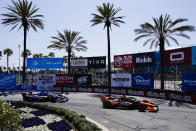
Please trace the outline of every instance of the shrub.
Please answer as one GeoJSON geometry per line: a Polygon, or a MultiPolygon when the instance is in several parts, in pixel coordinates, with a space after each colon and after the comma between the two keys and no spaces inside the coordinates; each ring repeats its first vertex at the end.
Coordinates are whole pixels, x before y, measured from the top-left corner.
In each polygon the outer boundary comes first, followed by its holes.
{"type": "Polygon", "coordinates": [[[7,130],[11,131],[9,130],[14,130],[18,129],[20,124],[19,124],[21,120],[17,111],[18,110],[13,109],[8,103],[0,101],[0,130],[7,130]]]}
{"type": "MultiPolygon", "coordinates": [[[[101,129],[96,126],[96,125],[86,120],[84,115],[80,115],[73,111],[70,111],[70,110],[59,107],[50,106],[45,104],[39,104],[31,102],[15,101],[11,101],[11,103],[17,104],[25,106],[29,106],[30,107],[39,109],[44,110],[51,113],[59,115],[64,117],[64,119],[70,122],[75,128],[76,129],[79,131],[101,131],[101,129]]],[[[57,122],[56,124],[58,124],[57,122]]]]}

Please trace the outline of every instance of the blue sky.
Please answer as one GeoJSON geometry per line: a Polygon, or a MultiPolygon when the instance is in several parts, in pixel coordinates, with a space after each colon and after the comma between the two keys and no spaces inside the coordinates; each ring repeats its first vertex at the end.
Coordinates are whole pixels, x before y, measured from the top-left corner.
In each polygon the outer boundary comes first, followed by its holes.
{"type": "MultiPolygon", "coordinates": [[[[196,18],[194,13],[196,12],[196,0],[106,0],[55,0],[32,0],[34,5],[35,3],[39,9],[38,14],[42,14],[45,18],[44,19],[45,29],[37,32],[30,30],[27,37],[27,48],[30,49],[33,54],[38,53],[42,53],[46,55],[51,51],[55,52],[56,57],[61,57],[68,54],[64,51],[60,51],[51,49],[47,49],[47,47],[50,43],[51,39],[51,36],[57,36],[57,30],[61,32],[65,29],[68,29],[81,32],[80,35],[84,37],[87,41],[87,45],[88,49],[87,52],[82,52],[76,53],[76,56],[82,56],[86,57],[97,56],[107,56],[107,43],[106,30],[103,29],[103,24],[92,27],[91,26],[92,13],[97,13],[96,8],[97,5],[100,5],[104,2],[108,2],[113,3],[116,8],[119,7],[122,9],[118,15],[121,16],[125,16],[124,20],[126,23],[120,25],[120,28],[112,26],[111,37],[111,55],[113,61],[113,55],[130,54],[141,52],[154,51],[155,49],[150,50],[148,45],[143,47],[143,40],[136,42],[134,40],[135,36],[134,29],[139,28],[139,25],[148,22],[152,22],[152,17],[158,17],[162,14],[169,14],[173,20],[179,18],[187,18],[189,22],[184,22],[184,26],[185,24],[196,26],[196,18]]],[[[14,53],[10,58],[10,66],[13,67],[13,66],[17,67],[19,62],[19,50],[18,45],[21,44],[21,50],[23,50],[23,30],[18,31],[14,30],[10,32],[11,27],[0,24],[0,50],[7,48],[13,49],[14,53]]],[[[181,46],[183,47],[196,45],[196,32],[190,32],[186,33],[191,37],[191,40],[179,37],[177,38],[181,46]]],[[[0,0],[0,14],[8,12],[4,7],[11,4],[11,0],[0,0]]],[[[0,61],[0,66],[6,66],[6,58],[4,55],[0,61]]],[[[173,42],[170,47],[177,47],[173,42]]],[[[0,16],[0,23],[1,19],[4,17],[0,16]]],[[[22,64],[22,58],[21,60],[21,66],[22,64]]]]}

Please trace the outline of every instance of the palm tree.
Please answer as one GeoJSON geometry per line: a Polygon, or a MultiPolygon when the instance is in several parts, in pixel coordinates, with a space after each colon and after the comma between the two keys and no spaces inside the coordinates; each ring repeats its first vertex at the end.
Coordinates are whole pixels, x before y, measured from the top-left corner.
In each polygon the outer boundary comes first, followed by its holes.
{"type": "Polygon", "coordinates": [[[159,46],[160,54],[160,66],[161,84],[161,89],[164,89],[164,57],[165,43],[167,43],[169,47],[170,46],[169,39],[178,45],[180,45],[174,36],[181,36],[186,38],[190,38],[188,35],[184,34],[184,31],[193,31],[196,29],[192,26],[188,25],[181,25],[177,27],[176,28],[177,24],[181,24],[183,22],[187,21],[187,19],[180,18],[173,21],[172,20],[169,15],[165,14],[167,15],[163,16],[162,15],[158,18],[153,18],[154,25],[151,24],[147,22],[145,24],[141,24],[140,27],[140,29],[136,29],[134,30],[137,36],[135,39],[135,41],[139,41],[138,40],[143,38],[147,38],[143,45],[144,47],[147,43],[151,43],[150,48],[151,49],[155,44],[155,49],[158,45],[159,46]]]}
{"type": "MultiPolygon", "coordinates": [[[[113,4],[107,3],[103,3],[103,5],[101,6],[97,6],[97,10],[99,14],[91,14],[93,15],[93,19],[90,21],[93,23],[92,26],[97,25],[103,23],[104,25],[104,29],[106,26],[107,30],[107,34],[108,46],[108,86],[110,90],[111,84],[111,68],[110,51],[110,32],[111,26],[112,24],[118,27],[119,27],[119,23],[126,23],[123,21],[122,20],[124,16],[116,16],[116,14],[120,11],[122,10],[119,8],[115,9],[113,4]]],[[[109,89],[109,94],[111,93],[109,89]]]]}
{"type": "Polygon", "coordinates": [[[54,58],[55,57],[55,53],[51,52],[47,55],[51,58],[54,58]]]}
{"type": "Polygon", "coordinates": [[[37,54],[33,54],[33,58],[43,58],[43,54],[41,53],[37,54]]]}
{"type": "Polygon", "coordinates": [[[80,36],[80,32],[72,31],[66,29],[66,30],[62,31],[64,32],[62,33],[58,31],[57,30],[58,34],[58,35],[54,37],[50,37],[55,40],[50,42],[53,43],[47,47],[49,48],[58,49],[60,50],[63,49],[67,52],[68,52],[68,74],[72,73],[70,72],[70,62],[71,54],[75,53],[73,52],[76,51],[86,51],[87,49],[88,48],[84,45],[88,42],[87,41],[82,39],[84,38],[80,36]]]}
{"type": "MultiPolygon", "coordinates": [[[[12,6],[9,5],[5,8],[10,12],[6,14],[2,14],[5,18],[1,20],[3,21],[2,24],[6,25],[4,26],[10,25],[14,26],[10,29],[12,30],[16,28],[17,26],[19,27],[18,30],[22,28],[23,26],[24,32],[24,54],[26,54],[26,43],[27,31],[29,31],[30,27],[35,31],[37,31],[37,28],[43,29],[44,27],[43,21],[39,18],[43,18],[43,16],[41,15],[36,14],[39,9],[38,7],[37,9],[36,5],[34,6],[32,5],[32,1],[30,2],[26,0],[19,0],[16,2],[12,0],[12,6]]],[[[25,82],[26,66],[26,55],[24,55],[23,60],[23,83],[25,82]]]]}
{"type": "Polygon", "coordinates": [[[42,57],[44,58],[48,58],[50,57],[46,55],[44,56],[42,57]]]}
{"type": "Polygon", "coordinates": [[[8,69],[9,66],[9,55],[10,57],[13,53],[13,51],[11,49],[7,48],[3,50],[4,55],[7,55],[7,74],[8,72],[9,67],[8,69]]]}
{"type": "MultiPolygon", "coordinates": [[[[26,49],[26,57],[28,57],[32,55],[30,50],[28,49],[26,49]]],[[[24,50],[22,53],[22,57],[24,57],[24,50]]]]}

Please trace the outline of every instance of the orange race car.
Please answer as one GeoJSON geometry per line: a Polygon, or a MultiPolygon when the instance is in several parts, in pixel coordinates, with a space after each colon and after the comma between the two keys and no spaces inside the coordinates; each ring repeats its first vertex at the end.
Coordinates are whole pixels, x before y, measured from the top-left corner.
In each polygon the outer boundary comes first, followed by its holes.
{"type": "Polygon", "coordinates": [[[102,101],[104,109],[105,108],[121,108],[134,109],[138,109],[139,111],[143,111],[158,112],[159,109],[157,104],[156,106],[155,104],[150,102],[146,100],[142,100],[142,101],[135,99],[137,98],[131,97],[127,97],[124,95],[121,97],[116,96],[112,95],[106,95],[104,96],[100,96],[101,101],[102,101]]]}

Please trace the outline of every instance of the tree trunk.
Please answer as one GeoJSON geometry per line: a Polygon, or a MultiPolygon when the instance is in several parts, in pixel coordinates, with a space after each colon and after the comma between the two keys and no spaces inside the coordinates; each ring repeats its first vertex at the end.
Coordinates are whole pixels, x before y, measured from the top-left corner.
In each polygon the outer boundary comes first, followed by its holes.
{"type": "Polygon", "coordinates": [[[108,46],[108,93],[110,96],[111,92],[111,66],[110,53],[110,37],[109,26],[107,26],[107,32],[108,46]]]}
{"type": "Polygon", "coordinates": [[[68,74],[72,73],[71,72],[70,64],[71,54],[70,44],[68,42],[68,74]]]}
{"type": "Polygon", "coordinates": [[[160,37],[160,73],[161,85],[161,89],[164,89],[164,39],[161,39],[160,37]]]}
{"type": "Polygon", "coordinates": [[[23,82],[23,85],[26,80],[26,40],[27,34],[26,36],[27,31],[27,27],[25,25],[24,27],[24,50],[23,63],[23,73],[22,84],[23,82]]]}
{"type": "Polygon", "coordinates": [[[7,55],[7,75],[8,73],[8,67],[9,65],[8,66],[9,62],[8,64],[9,58],[8,53],[7,55]]]}

